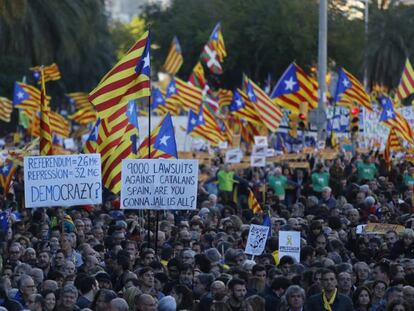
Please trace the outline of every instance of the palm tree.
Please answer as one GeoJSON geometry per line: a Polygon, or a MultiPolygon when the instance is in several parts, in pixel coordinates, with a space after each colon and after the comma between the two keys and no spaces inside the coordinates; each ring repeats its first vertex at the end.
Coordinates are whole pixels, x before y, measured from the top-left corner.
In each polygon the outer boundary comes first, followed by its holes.
{"type": "Polygon", "coordinates": [[[397,3],[397,1],[377,0],[370,7],[370,18],[368,40],[366,48],[368,64],[368,68],[369,78],[371,85],[375,83],[384,85],[390,88],[396,87],[399,82],[406,58],[414,56],[414,47],[413,43],[414,35],[414,20],[412,17],[414,13],[414,6],[405,6],[397,3]]]}
{"type": "Polygon", "coordinates": [[[35,1],[25,0],[0,0],[0,56],[0,86],[4,89],[0,89],[2,95],[11,94],[13,80],[19,80],[25,75],[31,75],[27,69],[31,66],[56,62],[59,66],[62,73],[62,81],[51,85],[51,93],[54,88],[60,91],[90,91],[109,68],[114,60],[114,54],[102,0],[90,0],[86,1],[78,0],[39,0],[35,1]]]}

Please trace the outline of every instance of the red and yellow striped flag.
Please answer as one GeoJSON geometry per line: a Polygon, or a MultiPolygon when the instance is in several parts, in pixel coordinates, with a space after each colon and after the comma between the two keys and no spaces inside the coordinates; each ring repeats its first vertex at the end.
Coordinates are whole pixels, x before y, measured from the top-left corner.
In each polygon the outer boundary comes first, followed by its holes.
{"type": "Polygon", "coordinates": [[[263,211],[254,194],[251,189],[249,189],[248,202],[248,206],[251,211],[252,209],[253,214],[255,214],[262,213],[263,211]]]}
{"type": "Polygon", "coordinates": [[[389,166],[391,162],[391,152],[398,152],[403,150],[403,146],[402,146],[396,133],[394,129],[391,129],[388,136],[386,145],[383,153],[384,159],[389,166]]]}
{"type": "Polygon", "coordinates": [[[166,72],[172,74],[170,75],[175,75],[179,70],[183,63],[183,59],[181,47],[177,37],[175,36],[173,39],[170,49],[164,64],[163,67],[166,72]]]}
{"type": "Polygon", "coordinates": [[[13,106],[12,101],[7,98],[3,97],[0,97],[0,120],[1,120],[8,123],[11,119],[11,115],[13,108],[13,106]]]}
{"type": "Polygon", "coordinates": [[[399,100],[401,100],[407,97],[413,93],[414,93],[414,71],[412,66],[408,58],[407,58],[400,82],[398,86],[396,91],[396,95],[399,100]]]}
{"type": "Polygon", "coordinates": [[[281,110],[277,104],[272,101],[269,97],[262,89],[246,76],[244,78],[244,85],[245,91],[250,101],[253,103],[260,118],[267,128],[272,132],[276,132],[283,118],[283,114],[281,110]]]}
{"type": "Polygon", "coordinates": [[[127,53],[102,79],[95,89],[89,95],[89,100],[95,107],[99,117],[102,119],[110,116],[120,108],[119,106],[127,105],[127,101],[150,96],[150,78],[146,71],[149,66],[149,33],[147,30],[143,35],[133,46],[127,53]]]}
{"type": "Polygon", "coordinates": [[[49,108],[45,100],[46,96],[45,85],[45,81],[43,72],[43,68],[41,68],[41,85],[40,108],[40,138],[39,147],[40,155],[53,155],[52,135],[51,132],[49,116],[49,108]]]}
{"type": "Polygon", "coordinates": [[[195,86],[178,78],[174,78],[175,82],[177,93],[182,104],[185,110],[193,110],[197,115],[199,112],[199,108],[203,98],[202,90],[195,86]]]}
{"type": "MultiPolygon", "coordinates": [[[[58,66],[55,62],[50,65],[46,66],[41,66],[31,67],[30,70],[33,71],[39,75],[39,77],[37,78],[41,78],[40,76],[43,68],[43,70],[44,82],[53,81],[61,79],[61,74],[58,66]]],[[[41,84],[41,79],[37,79],[39,84],[41,84]]]]}
{"type": "Polygon", "coordinates": [[[85,109],[77,110],[77,111],[71,115],[68,116],[69,119],[74,121],[80,124],[87,124],[92,122],[96,122],[97,117],[96,113],[93,109],[91,110],[85,109]]]}
{"type": "Polygon", "coordinates": [[[88,94],[84,92],[74,92],[65,94],[69,99],[69,101],[70,103],[75,105],[76,110],[80,110],[85,109],[92,110],[94,109],[92,104],[89,102],[88,98],[88,94]]]}

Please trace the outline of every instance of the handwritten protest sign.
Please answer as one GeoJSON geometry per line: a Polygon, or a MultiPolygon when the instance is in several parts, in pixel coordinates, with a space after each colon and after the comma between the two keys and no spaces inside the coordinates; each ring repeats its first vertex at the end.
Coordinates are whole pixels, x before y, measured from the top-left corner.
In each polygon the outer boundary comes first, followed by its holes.
{"type": "Polygon", "coordinates": [[[98,204],[102,202],[101,167],[101,160],[99,154],[84,154],[80,155],[46,156],[24,157],[25,200],[25,205],[27,208],[40,207],[65,206],[91,204],[98,204]]]}
{"type": "Polygon", "coordinates": [[[251,224],[250,227],[249,233],[246,245],[245,252],[247,254],[258,256],[262,254],[264,250],[266,243],[269,230],[269,227],[265,226],[251,224]]]}
{"type": "Polygon", "coordinates": [[[121,209],[142,209],[165,210],[192,210],[196,209],[196,202],[198,182],[198,160],[174,160],[156,159],[150,160],[122,160],[122,168],[121,205],[121,209]]]}
{"type": "Polygon", "coordinates": [[[296,231],[279,231],[279,256],[280,260],[283,256],[289,256],[293,258],[298,262],[300,262],[300,232],[296,231]]]}

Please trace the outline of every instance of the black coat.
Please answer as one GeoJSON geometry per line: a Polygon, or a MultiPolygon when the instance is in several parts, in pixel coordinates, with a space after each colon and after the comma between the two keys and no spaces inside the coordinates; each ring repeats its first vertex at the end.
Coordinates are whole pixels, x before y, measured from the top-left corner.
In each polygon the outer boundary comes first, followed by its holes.
{"type": "Polygon", "coordinates": [[[401,256],[402,255],[407,258],[414,258],[414,242],[412,243],[407,247],[404,245],[404,241],[402,240],[398,240],[394,245],[391,250],[390,253],[390,259],[394,260],[401,256]]]}
{"type": "MultiPolygon", "coordinates": [[[[350,298],[344,295],[338,293],[336,297],[332,306],[332,310],[335,311],[350,311],[354,310],[353,305],[353,304],[350,298]]],[[[317,294],[308,298],[305,304],[304,310],[307,311],[325,311],[323,305],[323,303],[322,294],[317,294]]]]}

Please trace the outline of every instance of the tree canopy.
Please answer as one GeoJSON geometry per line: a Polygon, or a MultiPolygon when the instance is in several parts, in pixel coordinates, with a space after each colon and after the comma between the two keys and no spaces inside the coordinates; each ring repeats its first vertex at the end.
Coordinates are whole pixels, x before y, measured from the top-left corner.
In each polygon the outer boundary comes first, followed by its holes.
{"type": "Polygon", "coordinates": [[[50,84],[48,94],[78,91],[89,91],[98,83],[100,78],[109,70],[115,58],[114,55],[112,42],[108,27],[108,22],[105,14],[103,0],[61,0],[57,1],[49,0],[32,1],[28,0],[0,0],[0,37],[3,41],[0,45],[0,95],[11,97],[14,80],[21,80],[23,76],[30,77],[29,67],[39,65],[48,65],[54,62],[58,64],[62,73],[62,80],[50,84]]]}
{"type": "MultiPolygon", "coordinates": [[[[303,67],[308,68],[315,65],[317,60],[319,0],[291,0],[287,1],[277,0],[260,0],[250,1],[228,0],[212,0],[208,1],[198,0],[174,0],[170,7],[164,10],[157,6],[146,7],[145,18],[151,26],[153,39],[161,48],[153,53],[154,63],[159,69],[165,58],[173,36],[177,34],[182,47],[184,58],[184,64],[179,73],[182,77],[187,78],[198,58],[215,24],[221,20],[224,39],[228,55],[223,65],[224,73],[221,79],[223,86],[231,88],[239,86],[243,72],[257,81],[263,81],[269,73],[273,76],[273,80],[277,80],[290,62],[295,61],[303,67]]],[[[329,28],[328,49],[329,57],[353,71],[362,74],[363,48],[363,24],[361,20],[350,20],[346,14],[340,10],[338,5],[329,5],[329,28]]]]}

